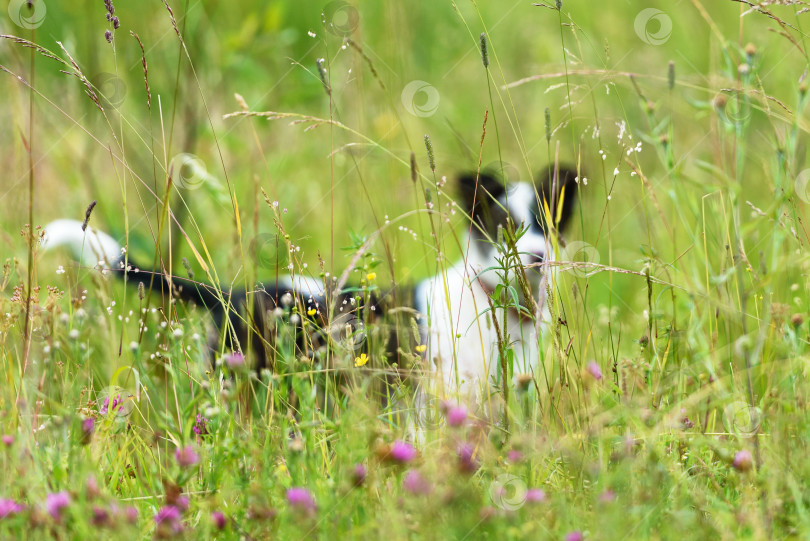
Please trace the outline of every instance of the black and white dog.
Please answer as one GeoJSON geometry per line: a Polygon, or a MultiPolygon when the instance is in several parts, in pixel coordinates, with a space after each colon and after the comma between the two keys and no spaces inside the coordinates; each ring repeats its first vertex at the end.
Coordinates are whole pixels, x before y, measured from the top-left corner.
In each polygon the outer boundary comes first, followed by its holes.
{"type": "MultiPolygon", "coordinates": [[[[549,166],[537,183],[523,182],[506,185],[490,171],[463,175],[459,180],[461,209],[473,220],[463,260],[415,286],[413,298],[423,336],[417,348],[397,343],[396,332],[390,335],[389,363],[404,349],[421,353],[436,376],[426,387],[434,394],[474,403],[483,397],[491,379],[498,374],[500,355],[509,349],[512,374],[531,373],[539,360],[539,341],[547,321],[546,294],[551,268],[546,263],[554,259],[550,232],[560,233],[568,223],[577,197],[576,171],[571,168],[549,166]]],[[[253,333],[257,368],[274,368],[272,314],[291,304],[298,306],[296,323],[307,317],[315,323],[311,328],[324,328],[348,317],[362,326],[364,310],[373,310],[375,318],[385,317],[389,296],[374,295],[361,299],[354,293],[339,292],[328,299],[323,284],[314,278],[282,276],[273,283],[251,292],[237,290],[229,292],[185,278],[169,277],[163,272],[144,272],[130,259],[125,270],[123,246],[108,234],[89,227],[85,231],[78,220],[61,219],[46,225],[43,243],[47,249],[66,245],[84,267],[108,269],[137,286],[140,282],[158,292],[210,309],[218,332],[209,343],[215,352],[222,337],[230,350],[244,346],[249,333],[253,333]],[[248,295],[254,295],[253,314],[246,313],[248,295]],[[334,303],[333,321],[328,323],[329,303],[334,303]]]]}
{"type": "Polygon", "coordinates": [[[489,171],[460,177],[461,204],[473,221],[464,258],[444,272],[422,282],[416,288],[416,308],[427,320],[427,358],[438,374],[428,392],[437,397],[455,397],[468,404],[480,404],[491,382],[500,376],[500,355],[509,349],[509,374],[532,374],[539,361],[539,343],[544,329],[548,324],[548,308],[545,302],[553,268],[544,264],[555,259],[551,234],[562,232],[569,222],[577,196],[577,172],[572,168],[550,166],[539,178],[537,184],[522,182],[506,185],[489,171]],[[521,231],[508,247],[509,231],[521,231]],[[500,284],[501,294],[494,295],[500,284]]]}
{"type": "MultiPolygon", "coordinates": [[[[45,226],[42,241],[45,250],[66,246],[83,267],[113,274],[120,278],[127,278],[128,284],[198,306],[208,311],[213,318],[214,326],[208,337],[208,347],[212,356],[223,349],[227,352],[241,350],[247,347],[249,334],[253,339],[254,369],[274,368],[276,357],[275,340],[279,322],[291,323],[297,332],[295,356],[311,356],[328,341],[321,332],[319,336],[309,335],[306,340],[301,332],[305,318],[313,323],[312,328],[324,330],[328,319],[326,307],[327,299],[323,282],[312,277],[283,275],[250,291],[243,288],[225,289],[194,280],[193,276],[183,277],[160,271],[148,271],[149,266],[139,265],[130,257],[126,258],[123,246],[109,234],[71,219],[59,219],[45,226]],[[248,311],[249,299],[253,301],[253,311],[248,311]]],[[[358,324],[362,325],[364,311],[376,305],[357,301],[363,297],[343,293],[338,299],[340,303],[339,314],[332,322],[331,329],[339,329],[344,336],[347,321],[355,325],[350,331],[356,334],[358,324]]]]}

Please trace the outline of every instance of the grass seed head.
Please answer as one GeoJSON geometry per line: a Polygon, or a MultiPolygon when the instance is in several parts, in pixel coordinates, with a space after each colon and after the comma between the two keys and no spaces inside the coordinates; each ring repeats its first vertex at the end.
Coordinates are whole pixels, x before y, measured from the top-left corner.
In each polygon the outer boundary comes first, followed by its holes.
{"type": "Polygon", "coordinates": [[[435,158],[432,142],[431,141],[429,135],[426,134],[424,137],[425,144],[428,156],[429,164],[431,171],[435,172],[436,167],[435,158]]]}
{"type": "Polygon", "coordinates": [[[750,43],[747,43],[744,49],[746,55],[749,59],[749,60],[753,58],[757,53],[757,49],[755,45],[753,43],[749,42],[750,43]]]}
{"type": "Polygon", "coordinates": [[[332,92],[330,84],[329,84],[327,72],[325,66],[325,58],[320,58],[315,61],[316,63],[320,79],[327,94],[327,95],[331,97],[331,92],[332,92]]]}

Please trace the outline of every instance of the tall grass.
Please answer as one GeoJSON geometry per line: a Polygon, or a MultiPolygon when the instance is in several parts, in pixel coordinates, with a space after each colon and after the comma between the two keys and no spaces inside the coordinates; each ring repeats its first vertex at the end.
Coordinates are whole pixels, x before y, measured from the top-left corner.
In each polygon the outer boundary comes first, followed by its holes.
{"type": "MultiPolygon", "coordinates": [[[[0,492],[0,538],[252,538],[357,537],[434,538],[802,538],[808,536],[808,326],[806,205],[807,63],[803,3],[768,5],[690,0],[638,25],[644,6],[559,3],[293,5],[286,3],[193,4],[115,5],[122,29],[105,26],[100,5],[70,10],[50,3],[43,25],[30,33],[4,21],[0,50],[5,178],[1,218],[6,257],[0,287],[0,371],[0,461],[8,478],[0,492]],[[444,271],[464,254],[471,220],[453,203],[453,178],[490,162],[524,177],[557,161],[576,162],[580,172],[575,227],[556,243],[559,259],[549,264],[550,313],[532,372],[480,383],[492,398],[480,412],[449,394],[424,402],[417,391],[431,367],[405,339],[397,367],[384,352],[392,324],[399,335],[417,340],[406,311],[389,321],[363,316],[364,330],[321,344],[306,337],[303,350],[294,330],[305,309],[291,302],[270,313],[262,336],[240,344],[248,362],[226,345],[233,328],[213,329],[209,310],[121,284],[108,272],[71,263],[66,253],[39,251],[37,227],[59,217],[82,217],[90,201],[98,201],[89,223],[121,239],[133,261],[154,261],[154,269],[219,288],[220,302],[233,311],[226,294],[240,286],[255,291],[289,271],[354,288],[357,303],[391,291],[399,308],[415,281],[444,271]],[[402,91],[412,81],[427,81],[441,99],[432,113],[421,100],[402,101],[402,91]],[[249,363],[266,338],[274,346],[268,369],[253,370],[249,363]],[[414,441],[413,408],[422,408],[423,429],[414,441]],[[368,361],[351,345],[363,339],[368,361]]],[[[482,326],[509,302],[495,295],[490,306],[480,306],[482,326]]]]}

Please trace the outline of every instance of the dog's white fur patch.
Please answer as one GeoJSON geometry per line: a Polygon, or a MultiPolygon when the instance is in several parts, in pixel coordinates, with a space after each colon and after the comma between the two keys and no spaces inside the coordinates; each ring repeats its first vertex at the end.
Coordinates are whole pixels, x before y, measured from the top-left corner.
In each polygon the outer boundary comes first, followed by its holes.
{"type": "MultiPolygon", "coordinates": [[[[423,314],[427,343],[426,360],[435,374],[432,383],[427,381],[425,391],[438,396],[456,396],[470,404],[481,404],[491,384],[500,374],[498,336],[492,317],[497,321],[501,334],[514,355],[512,370],[513,375],[535,372],[540,359],[540,351],[543,329],[547,326],[548,312],[545,301],[547,280],[548,267],[525,268],[529,287],[540,310],[535,318],[520,316],[515,309],[496,309],[494,315],[489,308],[488,296],[505,279],[498,259],[504,255],[491,241],[474,234],[470,239],[465,261],[461,261],[440,274],[424,281],[417,286],[415,308],[423,314]]],[[[537,194],[533,184],[522,182],[512,185],[496,199],[512,218],[516,228],[529,227],[516,243],[520,262],[523,267],[553,259],[553,252],[538,220],[537,194]]],[[[515,276],[518,269],[508,269],[506,281],[520,292],[515,276]]],[[[519,303],[530,309],[531,304],[519,293],[519,303]]]]}
{"type": "Polygon", "coordinates": [[[320,279],[303,275],[295,275],[294,277],[289,275],[279,276],[278,284],[280,289],[288,289],[293,290],[305,299],[311,298],[316,300],[322,302],[325,296],[325,289],[323,281],[320,279]]]}
{"type": "Polygon", "coordinates": [[[65,246],[70,250],[73,257],[86,267],[95,267],[101,263],[103,268],[107,268],[122,258],[122,246],[112,236],[88,226],[86,231],[82,231],[82,222],[70,219],[60,219],[51,222],[45,226],[42,241],[43,248],[47,250],[61,246],[65,246]]]}
{"type": "MultiPolygon", "coordinates": [[[[434,391],[439,396],[450,396],[458,394],[462,399],[471,403],[479,403],[486,393],[489,383],[500,372],[498,345],[498,335],[492,320],[493,315],[489,309],[488,293],[475,277],[476,273],[466,268],[463,261],[450,268],[443,274],[422,282],[416,289],[417,309],[425,315],[427,331],[427,350],[425,354],[429,364],[438,374],[434,384],[442,387],[434,391]]],[[[506,337],[515,354],[514,373],[530,373],[539,356],[538,333],[533,320],[528,318],[520,318],[514,310],[496,310],[495,316],[502,336],[506,337]]]]}

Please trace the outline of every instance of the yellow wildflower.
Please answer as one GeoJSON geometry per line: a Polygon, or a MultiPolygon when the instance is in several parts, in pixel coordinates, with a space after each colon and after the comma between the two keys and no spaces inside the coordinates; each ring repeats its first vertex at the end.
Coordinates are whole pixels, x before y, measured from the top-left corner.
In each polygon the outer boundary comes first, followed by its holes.
{"type": "Polygon", "coordinates": [[[312,308],[307,311],[308,316],[312,317],[313,316],[317,313],[317,310],[314,308],[312,308]]]}
{"type": "Polygon", "coordinates": [[[370,282],[376,279],[376,273],[372,272],[371,272],[366,275],[367,282],[368,281],[370,282]]]}
{"type": "Polygon", "coordinates": [[[369,359],[369,357],[365,354],[367,353],[362,353],[360,356],[355,359],[355,367],[361,367],[368,363],[369,359]]]}
{"type": "Polygon", "coordinates": [[[415,347],[415,351],[420,354],[425,352],[427,348],[426,345],[419,345],[415,347]]]}

